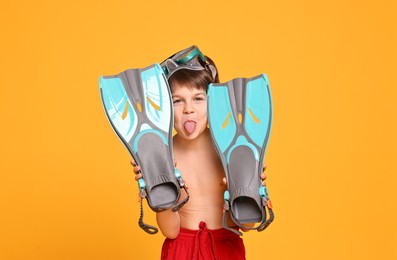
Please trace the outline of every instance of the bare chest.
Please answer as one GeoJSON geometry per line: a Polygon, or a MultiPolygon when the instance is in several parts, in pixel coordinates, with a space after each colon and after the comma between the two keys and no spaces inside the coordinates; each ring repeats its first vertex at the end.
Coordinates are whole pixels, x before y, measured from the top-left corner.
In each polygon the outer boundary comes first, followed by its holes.
{"type": "Polygon", "coordinates": [[[190,158],[183,154],[178,162],[177,156],[177,168],[181,171],[183,179],[188,187],[192,202],[197,202],[200,204],[205,202],[210,204],[213,202],[217,204],[222,200],[224,191],[226,187],[223,182],[224,174],[223,169],[217,157],[205,158],[201,157],[201,158],[194,157],[190,158]]]}

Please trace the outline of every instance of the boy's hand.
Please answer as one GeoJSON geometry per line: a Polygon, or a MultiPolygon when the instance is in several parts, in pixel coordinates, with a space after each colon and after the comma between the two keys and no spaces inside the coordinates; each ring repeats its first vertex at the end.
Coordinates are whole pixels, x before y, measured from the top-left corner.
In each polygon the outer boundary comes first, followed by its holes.
{"type": "Polygon", "coordinates": [[[138,179],[142,178],[142,175],[140,171],[140,166],[137,166],[133,158],[130,162],[131,164],[134,168],[135,178],[136,181],[138,181],[138,179]]]}

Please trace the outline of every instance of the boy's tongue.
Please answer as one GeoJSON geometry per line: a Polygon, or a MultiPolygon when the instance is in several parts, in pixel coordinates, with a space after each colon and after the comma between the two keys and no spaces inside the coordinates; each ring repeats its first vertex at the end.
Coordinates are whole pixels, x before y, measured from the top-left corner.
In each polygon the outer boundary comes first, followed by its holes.
{"type": "Polygon", "coordinates": [[[186,121],[184,124],[185,131],[190,134],[192,134],[194,131],[196,127],[196,122],[192,121],[186,121]]]}

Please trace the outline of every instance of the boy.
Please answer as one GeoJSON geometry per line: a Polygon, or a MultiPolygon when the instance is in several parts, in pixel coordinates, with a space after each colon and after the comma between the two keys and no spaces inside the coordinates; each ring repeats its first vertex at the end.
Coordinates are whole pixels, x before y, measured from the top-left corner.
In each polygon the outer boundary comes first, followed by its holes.
{"type": "MultiPolygon", "coordinates": [[[[237,235],[223,228],[222,222],[224,201],[223,194],[226,188],[226,180],[222,166],[212,142],[210,132],[207,126],[207,89],[209,84],[219,82],[216,66],[211,59],[203,55],[198,50],[199,54],[187,62],[189,64],[181,65],[175,62],[171,57],[162,63],[165,68],[172,94],[174,107],[174,126],[176,133],[173,139],[173,150],[175,161],[189,189],[190,197],[189,202],[177,212],[170,210],[163,211],[156,214],[157,223],[162,233],[166,238],[163,245],[161,259],[245,259],[245,249],[242,239],[237,235]]],[[[137,180],[143,176],[139,172],[140,168],[132,159],[137,180]]],[[[235,226],[229,217],[228,226],[235,226]]],[[[262,172],[261,179],[266,180],[266,175],[262,172]]],[[[182,200],[186,195],[182,194],[182,200]]]]}

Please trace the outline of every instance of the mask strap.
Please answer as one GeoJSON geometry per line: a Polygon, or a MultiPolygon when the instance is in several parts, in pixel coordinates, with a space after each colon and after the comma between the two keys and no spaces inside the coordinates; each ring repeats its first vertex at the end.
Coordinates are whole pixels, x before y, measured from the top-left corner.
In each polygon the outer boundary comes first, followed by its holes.
{"type": "Polygon", "coordinates": [[[209,69],[212,75],[213,80],[215,81],[215,78],[217,74],[217,70],[213,65],[209,64],[207,65],[206,65],[209,69]]]}

